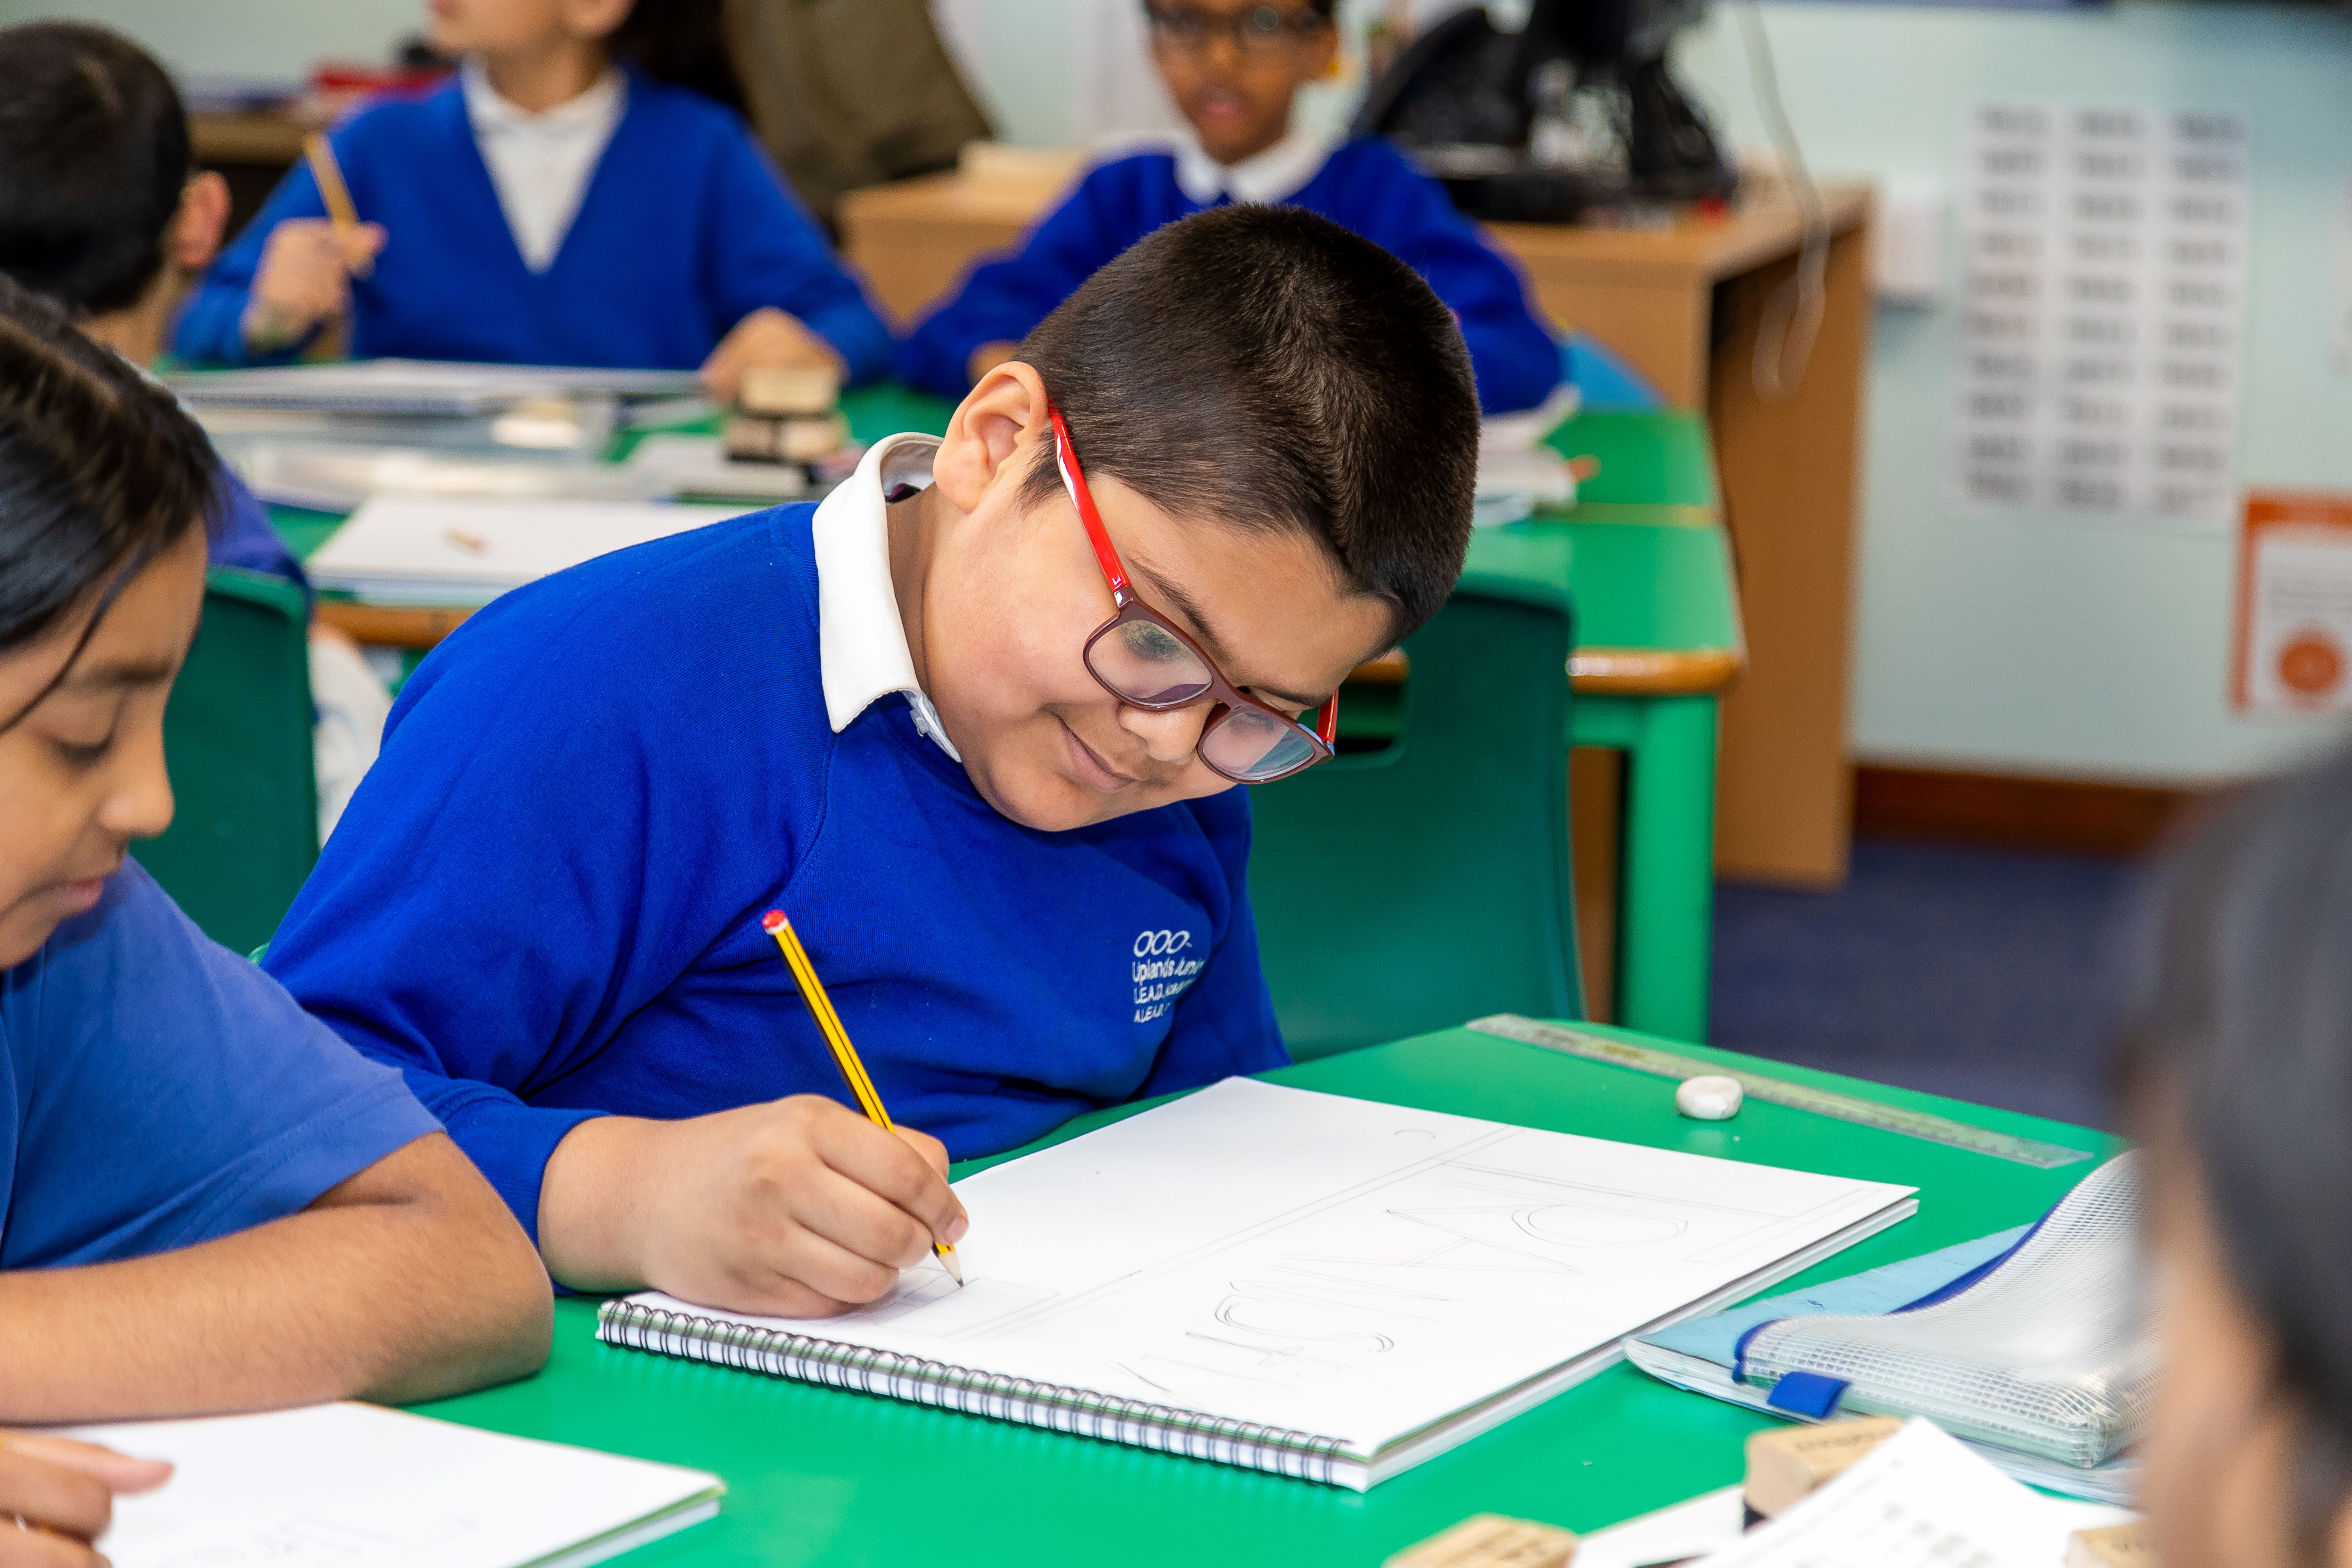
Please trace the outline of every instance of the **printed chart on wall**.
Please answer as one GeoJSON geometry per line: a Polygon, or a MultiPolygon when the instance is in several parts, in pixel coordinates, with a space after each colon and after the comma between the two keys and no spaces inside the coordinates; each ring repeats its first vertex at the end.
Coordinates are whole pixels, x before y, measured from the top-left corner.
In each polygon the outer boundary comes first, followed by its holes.
{"type": "Polygon", "coordinates": [[[2178,528],[2227,528],[2233,508],[2250,203],[2246,126],[2231,114],[2124,106],[2004,104],[1976,109],[1968,129],[1962,303],[1957,342],[1952,482],[1954,504],[1972,515],[2095,519],[2178,528]]]}
{"type": "Polygon", "coordinates": [[[2254,712],[2328,712],[2352,710],[2352,495],[2252,493],[2246,498],[2242,542],[2232,696],[2239,710],[2254,712]]]}

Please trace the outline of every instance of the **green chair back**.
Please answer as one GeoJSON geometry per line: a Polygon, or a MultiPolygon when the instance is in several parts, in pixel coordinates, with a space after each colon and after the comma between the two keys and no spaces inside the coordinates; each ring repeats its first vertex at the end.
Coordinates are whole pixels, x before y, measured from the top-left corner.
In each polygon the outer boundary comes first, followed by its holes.
{"type": "MultiPolygon", "coordinates": [[[[1250,888],[1269,985],[1291,1055],[1301,1060],[1437,1029],[1496,1011],[1577,1018],[1583,1010],[1574,935],[1565,747],[1572,615],[1564,587],[1468,574],[1439,614],[1404,645],[1411,667],[1385,749],[1340,756],[1299,776],[1254,790],[1250,888]]],[[[1342,744],[1350,731],[1343,696],[1342,744]]]]}
{"type": "Polygon", "coordinates": [[[206,934],[237,952],[268,941],[318,857],[319,842],[305,601],[299,589],[280,578],[217,567],[208,576],[202,624],[170,697],[164,721],[165,756],[176,801],[173,822],[164,835],[132,847],[136,858],[206,934]]]}

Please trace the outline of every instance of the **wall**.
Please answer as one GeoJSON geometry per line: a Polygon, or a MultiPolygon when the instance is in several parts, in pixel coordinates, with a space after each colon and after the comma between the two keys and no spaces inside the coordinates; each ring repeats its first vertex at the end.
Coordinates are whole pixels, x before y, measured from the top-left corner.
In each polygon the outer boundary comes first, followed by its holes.
{"type": "Polygon", "coordinates": [[[112,26],[135,37],[181,76],[276,79],[299,79],[320,58],[376,62],[389,58],[397,39],[422,30],[423,0],[0,0],[0,26],[47,17],[85,20],[112,26]]]}
{"type": "MultiPolygon", "coordinates": [[[[1995,522],[1951,516],[1943,499],[1951,310],[1879,310],[1870,402],[1854,738],[1866,759],[2167,782],[2226,776],[2266,766],[2335,732],[2306,721],[2243,721],[2225,702],[2233,539],[2225,534],[2169,534],[2060,522],[1995,522]]],[[[2341,297],[2332,272],[2347,265],[2336,230],[2352,168],[2352,18],[2277,5],[2124,4],[2110,11],[2033,13],[1791,2],[1764,7],[1791,121],[1818,172],[1932,185],[1956,197],[1962,115],[1989,97],[2231,108],[2251,123],[2255,208],[2241,466],[2247,483],[2352,489],[2352,378],[2330,363],[2328,321],[2341,297]]],[[[1766,144],[1735,16],[1721,4],[1678,51],[1682,71],[1743,147],[1766,144]]]]}

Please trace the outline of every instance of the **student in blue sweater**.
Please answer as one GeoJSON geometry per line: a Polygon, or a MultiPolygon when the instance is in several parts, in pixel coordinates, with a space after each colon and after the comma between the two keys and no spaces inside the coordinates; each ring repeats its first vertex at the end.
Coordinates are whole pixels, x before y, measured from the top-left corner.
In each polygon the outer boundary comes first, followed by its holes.
{"type": "Polygon", "coordinates": [[[1147,152],[1099,164],[1032,234],[1018,255],[975,268],[960,291],[901,343],[896,363],[899,378],[944,396],[959,397],[1096,269],[1157,226],[1225,202],[1295,205],[1320,214],[1381,245],[1411,265],[1455,314],[1471,357],[1484,410],[1499,413],[1539,405],[1560,379],[1560,352],[1527,300],[1521,278],[1454,208],[1442,189],[1377,137],[1331,143],[1290,127],[1293,99],[1298,88],[1328,73],[1338,49],[1332,0],[1148,0],[1154,62],[1195,134],[1171,151],[1147,152]]]}
{"type": "Polygon", "coordinates": [[[308,166],[299,164],[207,277],[181,318],[174,347],[187,360],[238,363],[289,355],[348,310],[352,355],[700,370],[713,396],[730,400],[746,368],[827,363],[856,381],[887,366],[890,336],[738,115],[694,86],[740,98],[726,58],[717,0],[434,0],[428,36],[438,50],[465,58],[457,79],[422,99],[379,100],[335,132],[331,142],[363,225],[345,253],[308,166]]]}
{"type": "Polygon", "coordinates": [[[267,963],[305,1005],[369,1055],[396,1065],[534,1233],[555,1279],[581,1290],[654,1286],[711,1305],[804,1317],[877,1297],[966,1219],[943,1180],[946,1162],[1018,1145],[1084,1111],[1283,1062],[1246,897],[1247,779],[1278,777],[1327,755],[1335,689],[1357,662],[1393,645],[1444,603],[1465,552],[1478,438],[1475,390],[1459,333],[1437,298],[1396,258],[1310,213],[1226,207],[1162,229],[1096,275],[961,401],[944,437],[884,439],[834,494],[608,555],[498,599],[428,657],[398,698],[383,754],[272,944],[267,963]],[[760,921],[773,907],[791,916],[893,1116],[918,1131],[884,1132],[846,1107],[826,1047],[760,921]]]}
{"type": "MultiPolygon", "coordinates": [[[[362,1396],[394,1403],[438,1396],[534,1370],[549,1345],[549,1286],[520,1228],[395,1074],[354,1054],[257,967],[205,939],[124,852],[131,841],[163,831],[173,811],[163,750],[163,712],[201,610],[213,458],[202,434],[166,394],[13,282],[0,277],[0,1426],[179,1415],[362,1396]]],[[[51,1436],[0,1431],[0,1563],[90,1563],[114,1492],[152,1488],[170,1469],[51,1436]]]]}

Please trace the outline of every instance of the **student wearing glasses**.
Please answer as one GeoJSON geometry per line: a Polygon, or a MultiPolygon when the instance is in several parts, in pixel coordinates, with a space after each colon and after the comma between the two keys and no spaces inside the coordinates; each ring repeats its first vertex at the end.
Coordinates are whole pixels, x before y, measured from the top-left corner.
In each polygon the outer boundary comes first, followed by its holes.
{"type": "Polygon", "coordinates": [[[1469,365],[1445,306],[1394,256],[1300,210],[1232,206],[1166,226],[1100,270],[962,399],[944,436],[885,438],[834,494],[608,555],[499,598],[431,653],[398,697],[380,758],[270,947],[267,964],[309,1010],[407,1080],[530,1229],[556,1281],[582,1291],[654,1287],[707,1305],[802,1317],[874,1299],[966,1220],[943,1178],[947,1161],[1014,1147],[1087,1110],[1284,1062],[1247,900],[1248,793],[1327,758],[1339,681],[1434,614],[1458,576],[1468,537],[1479,420],[1469,365]],[[760,921],[772,907],[789,914],[901,1131],[884,1131],[845,1104],[826,1046],[760,921]]]}
{"type": "Polygon", "coordinates": [[[975,268],[958,292],[900,344],[896,371],[904,381],[958,398],[1099,267],[1158,226],[1206,208],[1234,202],[1302,206],[1352,229],[1405,260],[1454,313],[1469,352],[1483,409],[1495,413],[1538,405],[1560,380],[1560,356],[1549,331],[1528,302],[1521,277],[1453,207],[1442,188],[1377,137],[1334,143],[1291,126],[1293,100],[1299,87],[1330,73],[1338,46],[1332,0],[1148,0],[1153,60],[1192,132],[1173,147],[1098,163],[1014,256],[975,268]]]}

